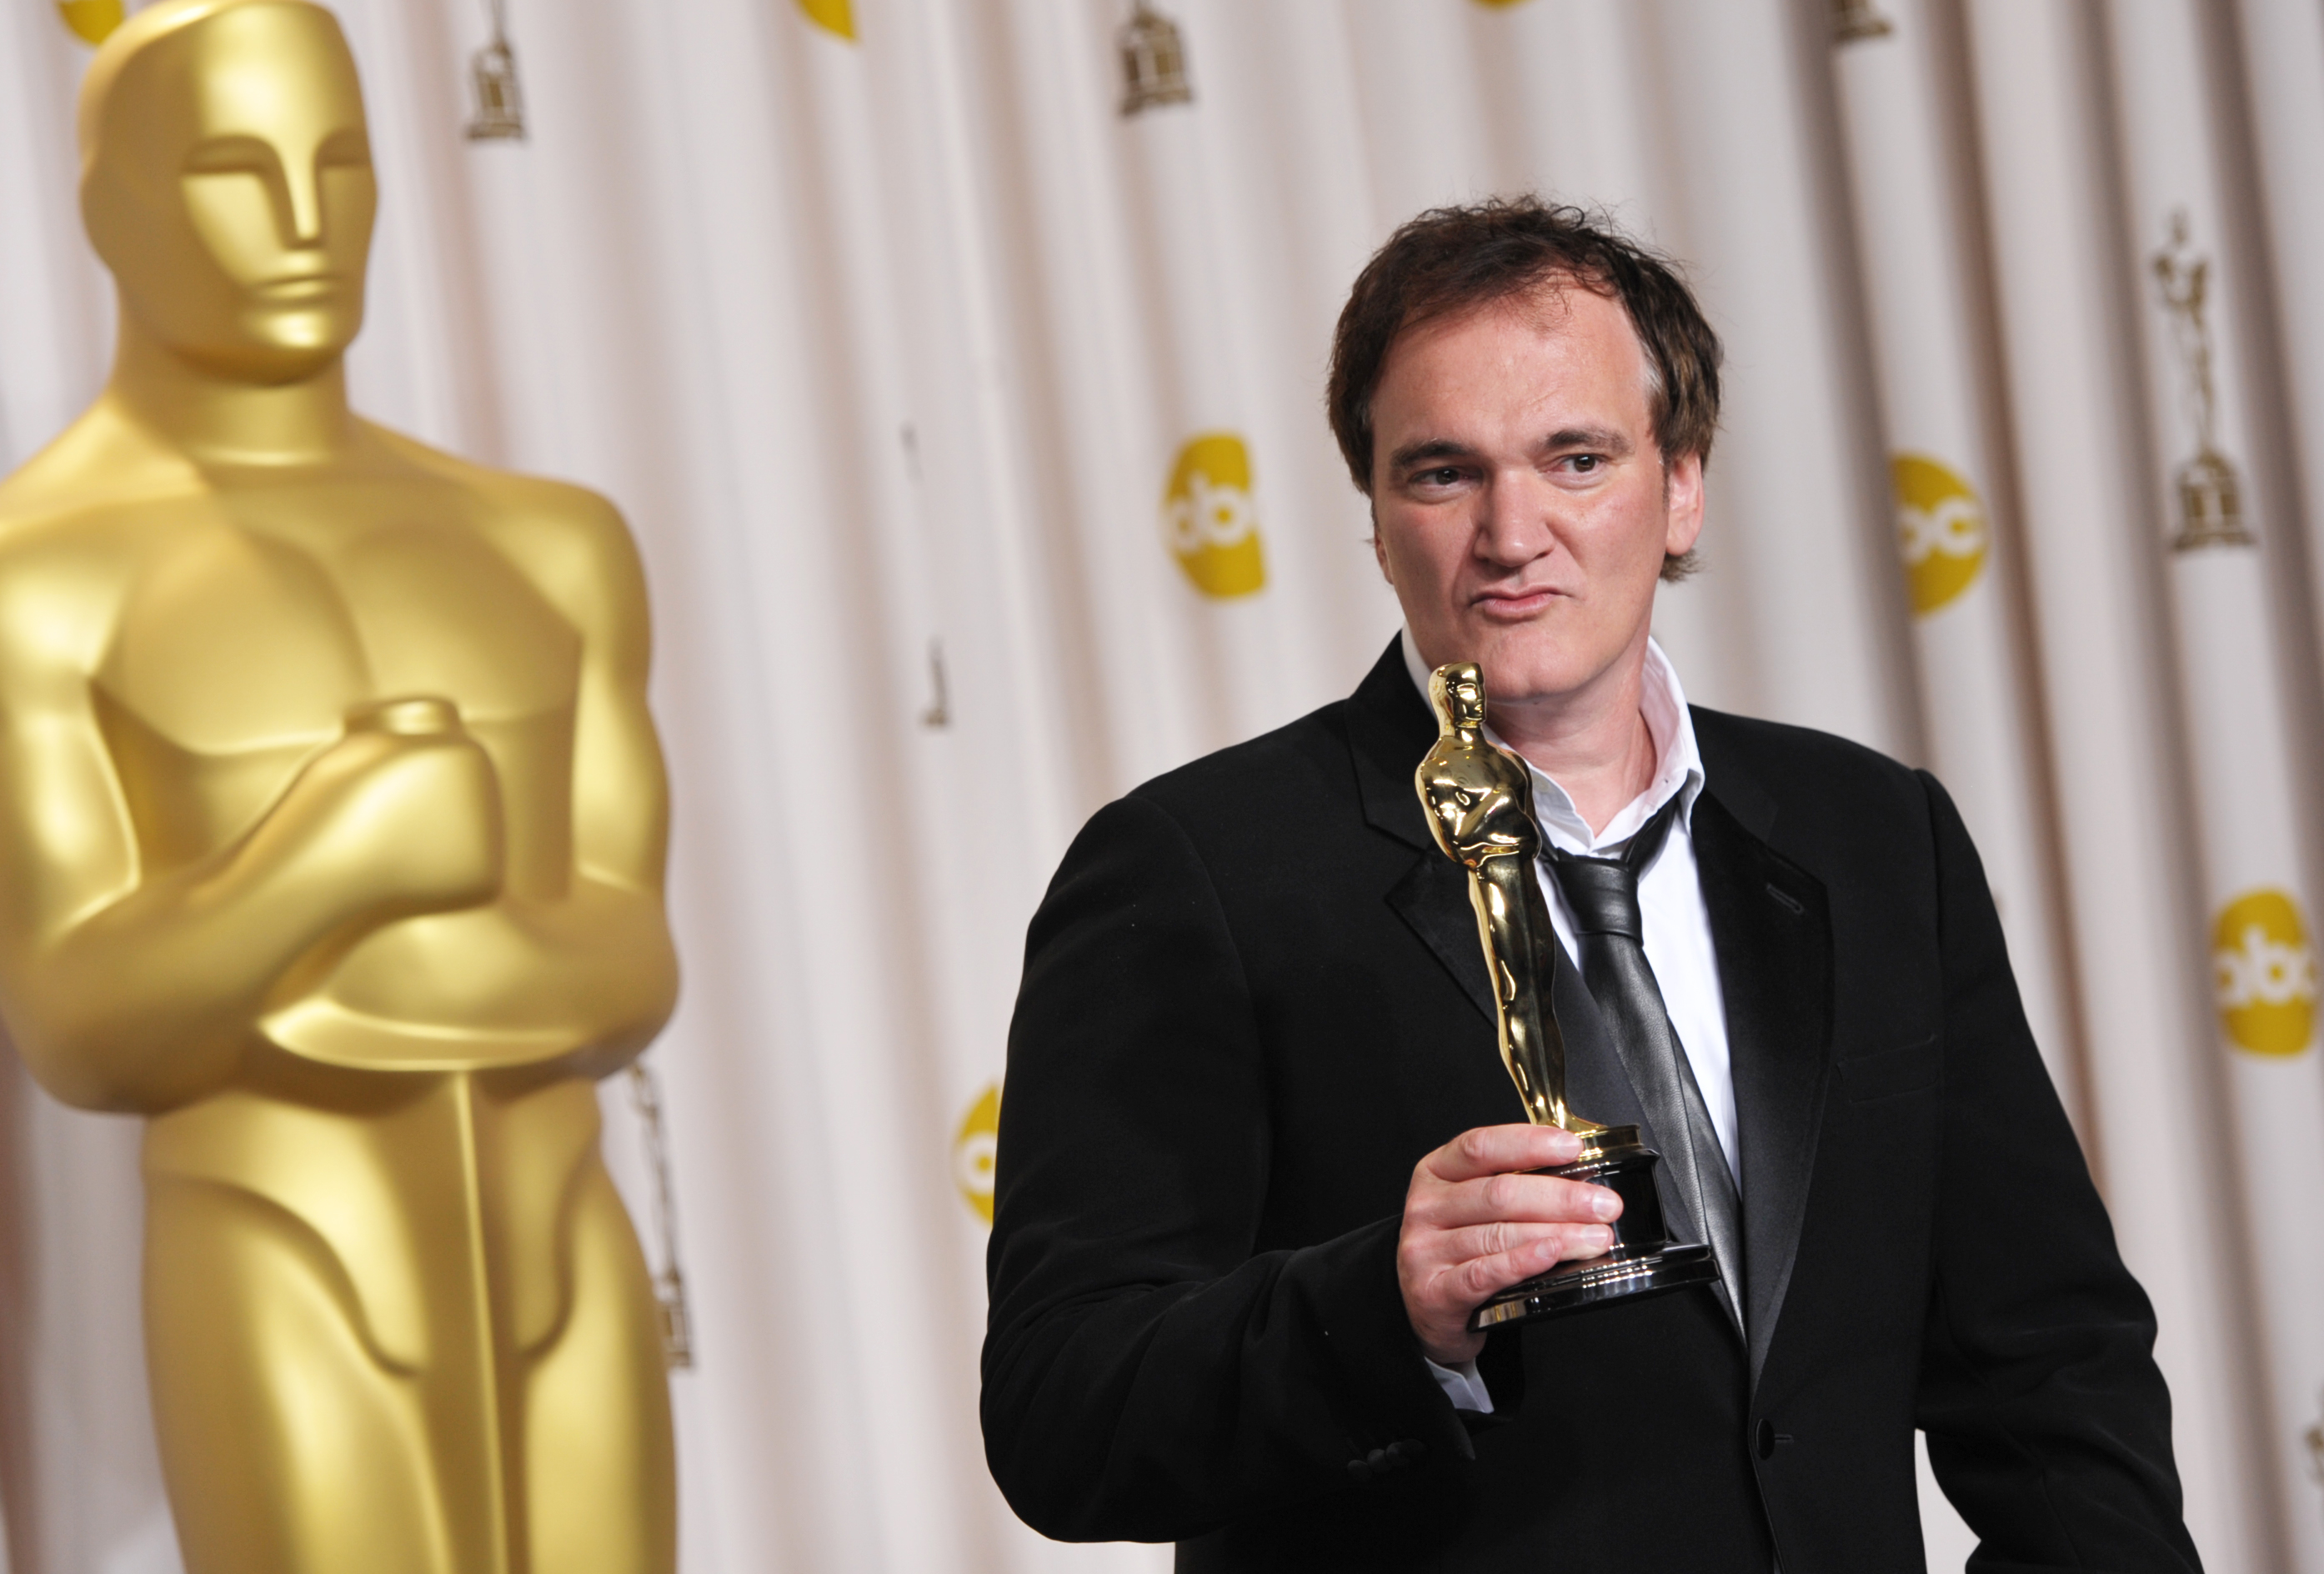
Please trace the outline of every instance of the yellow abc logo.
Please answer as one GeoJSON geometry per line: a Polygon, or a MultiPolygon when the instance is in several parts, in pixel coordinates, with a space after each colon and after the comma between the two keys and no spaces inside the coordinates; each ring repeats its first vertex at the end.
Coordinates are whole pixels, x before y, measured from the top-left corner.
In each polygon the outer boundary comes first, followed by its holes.
{"type": "Polygon", "coordinates": [[[100,44],[122,23],[124,14],[124,0],[57,0],[57,6],[63,22],[76,35],[91,45],[100,44]]]}
{"type": "Polygon", "coordinates": [[[808,20],[844,39],[853,40],[856,36],[851,0],[797,0],[800,9],[808,20]]]}
{"type": "Polygon", "coordinates": [[[972,1104],[955,1134],[953,1152],[954,1181],[964,1201],[988,1227],[992,1223],[1000,1087],[997,1082],[987,1086],[972,1104]]]}
{"type": "Polygon", "coordinates": [[[1954,600],[1976,580],[1986,563],[1991,542],[1987,514],[1972,487],[1957,473],[1932,458],[1899,453],[1892,458],[1892,477],[1897,504],[1900,546],[1906,569],[1910,599],[1915,615],[1927,615],[1954,600]]]}
{"type": "Polygon", "coordinates": [[[2317,960],[2298,907],[2289,893],[2265,888],[2243,893],[2221,911],[2214,925],[2213,941],[2218,1004],[2225,1031],[2232,1043],[2253,1053],[2273,1056],[2299,1055],[2313,1039],[2319,987],[2317,960]]]}
{"type": "Polygon", "coordinates": [[[1223,598],[1244,596],[1262,589],[1266,579],[1264,559],[1251,488],[1251,465],[1243,440],[1231,432],[1198,433],[1181,448],[1163,497],[1162,516],[1167,543],[1191,581],[1204,595],[1223,598]]]}

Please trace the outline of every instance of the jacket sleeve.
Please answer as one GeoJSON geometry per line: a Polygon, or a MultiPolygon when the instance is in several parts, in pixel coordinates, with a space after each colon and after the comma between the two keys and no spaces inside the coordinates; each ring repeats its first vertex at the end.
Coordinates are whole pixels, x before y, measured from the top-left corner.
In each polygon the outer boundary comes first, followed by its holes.
{"type": "Polygon", "coordinates": [[[1469,1455],[1468,1433],[1425,1367],[1395,1282],[1396,1217],[1302,1249],[1255,1251],[1270,1169],[1269,1088],[1263,1033],[1237,949],[1207,871],[1177,822],[1160,806],[1133,796],[1100,811],[1073,846],[1033,921],[1010,1045],[1000,1125],[982,1416],[991,1470],[1019,1515],[1058,1540],[1187,1540],[1257,1509],[1345,1489],[1423,1453],[1469,1455]]]}
{"type": "Polygon", "coordinates": [[[2152,1356],[2156,1327],[2149,1301],[2119,1258],[2108,1218],[2024,1020],[1982,867],[1953,804],[1934,780],[1924,775],[1935,837],[1945,996],[1943,1117],[1932,1284],[1916,1414],[1938,1481],[1982,1543],[1971,1568],[1999,1572],[2038,1569],[2196,1570],[2200,1561],[2185,1526],[2171,1444],[2169,1393],[2152,1356]]]}

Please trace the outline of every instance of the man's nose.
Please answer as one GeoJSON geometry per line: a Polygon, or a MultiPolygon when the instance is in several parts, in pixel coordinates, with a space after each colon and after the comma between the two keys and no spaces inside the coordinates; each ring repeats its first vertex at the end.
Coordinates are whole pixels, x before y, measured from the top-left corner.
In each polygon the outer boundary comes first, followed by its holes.
{"type": "Polygon", "coordinates": [[[1480,558],[1501,566],[1517,569],[1553,549],[1555,537],[1549,520],[1555,494],[1528,469],[1524,471],[1497,473],[1486,492],[1477,533],[1476,551],[1480,558]]]}

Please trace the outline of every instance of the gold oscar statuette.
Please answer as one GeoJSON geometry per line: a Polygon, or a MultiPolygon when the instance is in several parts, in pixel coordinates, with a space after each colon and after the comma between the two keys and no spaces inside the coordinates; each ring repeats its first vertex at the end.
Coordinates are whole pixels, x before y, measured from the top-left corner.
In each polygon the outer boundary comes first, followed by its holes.
{"type": "Polygon", "coordinates": [[[645,696],[648,615],[636,548],[612,506],[584,490],[475,467],[362,421],[347,409],[341,356],[360,326],[375,194],[363,99],[350,51],[330,12],[301,0],[164,0],[134,14],[95,56],[81,97],[82,214],[119,292],[118,359],[99,399],[0,489],[0,1014],[35,1077],[69,1104],[145,1116],[144,1321],[149,1376],[168,1493],[189,1574],[646,1574],[675,1568],[675,1468],[659,1313],[640,1245],[599,1157],[596,1081],[633,1060],[671,1012],[678,977],[662,899],[667,785],[645,696]]]}
{"type": "Polygon", "coordinates": [[[1495,999],[1499,1051],[1530,1123],[1573,1131],[1584,1140],[1579,1159],[1545,1172],[1608,1186],[1625,1200],[1610,1249],[1600,1257],[1568,1263],[1499,1292],[1471,1315],[1473,1329],[1716,1281],[1720,1274],[1710,1246],[1670,1241],[1653,1176],[1658,1155],[1641,1143],[1637,1125],[1606,1127],[1575,1115],[1566,1104],[1566,1059],[1550,992],[1558,943],[1536,868],[1544,841],[1533,812],[1530,767],[1485,736],[1487,704],[1484,681],[1477,664],[1459,662],[1434,670],[1428,689],[1441,734],[1415,773],[1416,789],[1437,846],[1464,869],[1485,966],[1495,999]]]}

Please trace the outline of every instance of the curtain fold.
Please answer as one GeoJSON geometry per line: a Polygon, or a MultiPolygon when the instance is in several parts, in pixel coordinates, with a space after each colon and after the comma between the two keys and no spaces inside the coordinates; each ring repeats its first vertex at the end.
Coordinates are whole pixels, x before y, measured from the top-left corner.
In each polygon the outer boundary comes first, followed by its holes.
{"type": "Polygon", "coordinates": [[[2208,1558],[2225,1567],[2279,1567],[2281,1530],[2264,1498],[2246,1356],[2252,1335],[2239,1267],[2233,1164],[2227,1160],[2205,973],[2186,960],[2200,945],[2199,857],[2170,671],[2177,643],[2143,457],[2150,451],[2137,336],[2144,279],[2130,238],[2096,14],[2070,5],[1970,3],[1969,17],[2009,393],[2062,819],[2065,858],[2090,1054],[2093,1122],[2124,1253],[2156,1302],[2190,1521],[2208,1558]]]}
{"type": "Polygon", "coordinates": [[[2315,1491],[2300,1438],[2324,1362],[2324,1238],[2305,1199],[2324,1196],[2324,1087],[2312,1064],[2317,985],[2312,938],[2313,802],[2306,793],[2298,685],[2285,666],[2313,647],[2305,629],[2287,628],[2269,582],[2290,568],[2270,547],[2292,519],[2291,468],[2261,410],[2273,390],[2262,367],[2273,349],[2249,294],[2258,236],[2236,198],[2228,156],[2239,94],[2213,14],[2185,0],[2127,0],[2108,13],[2107,33],[2118,97],[2129,227],[2148,267],[2142,312],[2148,414],[2148,482],[2169,547],[2166,574],[2177,625],[2176,673],[2215,979],[2215,1060],[2227,1073],[2224,1147],[2243,1186],[2244,1260],[2261,1394],[2253,1412],[2267,1470],[2252,1486],[2292,1536],[2297,1567],[2324,1563],[2324,1515],[2282,1512],[2315,1491]]]}

